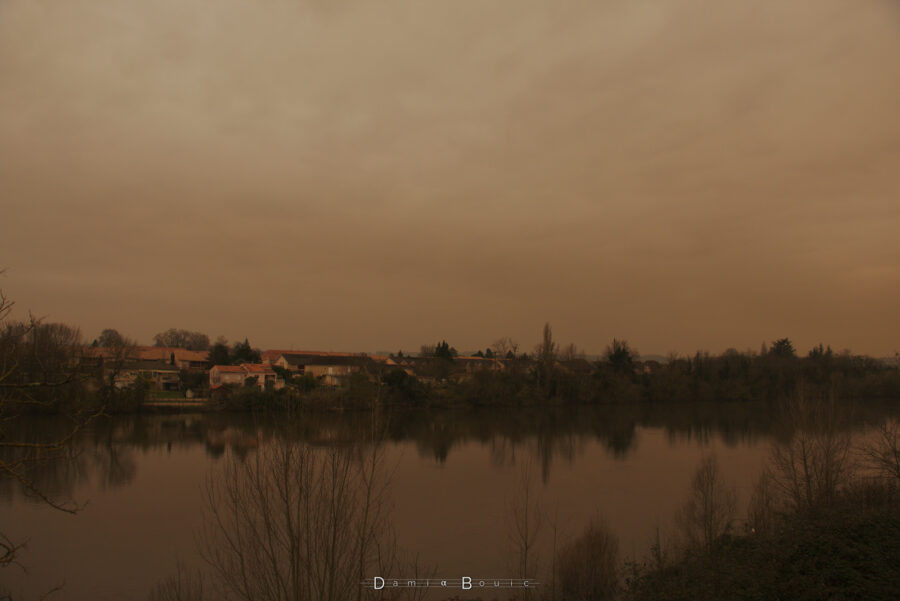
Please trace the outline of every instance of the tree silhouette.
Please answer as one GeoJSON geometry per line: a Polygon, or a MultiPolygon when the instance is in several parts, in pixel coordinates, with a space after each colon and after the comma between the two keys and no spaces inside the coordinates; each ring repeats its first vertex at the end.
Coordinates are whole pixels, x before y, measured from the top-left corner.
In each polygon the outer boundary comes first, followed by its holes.
{"type": "Polygon", "coordinates": [[[99,346],[106,348],[115,347],[123,344],[123,337],[117,330],[108,328],[102,331],[97,341],[99,346]]]}
{"type": "Polygon", "coordinates": [[[618,373],[633,373],[634,369],[634,364],[637,357],[637,353],[631,349],[627,341],[614,338],[612,342],[606,349],[606,356],[608,363],[613,370],[618,373]]]}
{"type": "Polygon", "coordinates": [[[791,358],[796,356],[794,348],[789,338],[783,338],[773,342],[772,346],[768,351],[771,356],[791,358]]]}

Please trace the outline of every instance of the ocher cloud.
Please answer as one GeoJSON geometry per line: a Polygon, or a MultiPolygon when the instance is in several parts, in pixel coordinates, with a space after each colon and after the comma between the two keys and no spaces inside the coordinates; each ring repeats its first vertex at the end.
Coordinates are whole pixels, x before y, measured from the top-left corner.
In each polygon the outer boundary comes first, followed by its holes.
{"type": "Polygon", "coordinates": [[[615,335],[648,352],[757,347],[762,340],[790,335],[801,350],[820,341],[878,355],[896,350],[900,213],[900,119],[900,37],[897,5],[889,0],[780,2],[638,1],[354,2],[45,1],[10,0],[0,5],[0,263],[9,269],[2,286],[24,308],[82,326],[88,336],[110,326],[145,341],[167,327],[188,327],[268,346],[371,350],[405,348],[445,337],[462,349],[482,347],[507,334],[530,346],[548,319],[559,337],[598,352],[615,335]]]}

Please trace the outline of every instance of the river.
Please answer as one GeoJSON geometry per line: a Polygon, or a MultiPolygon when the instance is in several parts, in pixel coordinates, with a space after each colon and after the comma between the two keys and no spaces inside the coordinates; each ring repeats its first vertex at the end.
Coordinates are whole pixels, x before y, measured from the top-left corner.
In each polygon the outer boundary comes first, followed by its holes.
{"type": "MultiPolygon", "coordinates": [[[[664,545],[674,532],[673,515],[685,501],[693,472],[705,455],[716,455],[726,482],[737,489],[739,519],[773,443],[791,437],[791,430],[778,417],[777,408],[760,404],[675,404],[541,409],[409,411],[377,416],[392,529],[399,547],[435,569],[436,577],[516,577],[513,510],[528,485],[536,539],[527,576],[537,580],[548,572],[554,535],[558,544],[579,533],[593,519],[603,519],[618,537],[620,560],[642,559],[658,536],[664,545]]],[[[206,485],[222,476],[224,467],[232,456],[249,460],[264,447],[289,440],[314,449],[347,448],[368,438],[375,416],[361,412],[263,417],[240,414],[160,414],[97,419],[75,437],[69,454],[33,465],[29,474],[38,489],[56,499],[75,501],[81,510],[70,516],[26,494],[15,481],[0,480],[1,531],[12,541],[28,541],[18,558],[24,569],[9,565],[0,575],[14,599],[28,599],[61,585],[53,600],[143,600],[157,583],[174,572],[177,559],[189,566],[205,566],[198,552],[198,532],[207,503],[206,485]]],[[[66,432],[67,421],[56,418],[17,419],[9,435],[35,441],[51,440],[66,432]]],[[[895,404],[873,403],[855,405],[846,427],[861,438],[894,411],[895,404]]]]}

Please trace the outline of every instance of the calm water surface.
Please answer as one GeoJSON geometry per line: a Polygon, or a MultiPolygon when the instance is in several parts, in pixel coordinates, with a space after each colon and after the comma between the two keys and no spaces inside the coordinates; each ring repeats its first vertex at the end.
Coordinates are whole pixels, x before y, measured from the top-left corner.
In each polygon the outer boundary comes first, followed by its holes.
{"type": "MultiPolygon", "coordinates": [[[[562,410],[422,411],[391,415],[384,449],[391,474],[392,519],[399,545],[447,576],[515,576],[509,560],[510,508],[526,472],[532,475],[534,493],[546,516],[538,544],[538,567],[549,562],[551,522],[556,522],[561,537],[578,533],[593,517],[602,516],[619,537],[621,556],[642,558],[660,530],[663,540],[672,529],[673,513],[684,503],[693,471],[704,454],[716,453],[727,481],[738,488],[741,514],[773,441],[791,436],[769,407],[761,405],[683,405],[583,408],[562,410]]],[[[21,559],[25,570],[6,568],[0,576],[15,598],[33,598],[58,584],[64,587],[52,599],[79,600],[143,599],[160,580],[173,573],[176,559],[200,567],[195,535],[204,509],[203,483],[217,476],[231,454],[250,458],[259,446],[292,439],[320,447],[345,446],[363,438],[373,416],[362,413],[266,419],[243,415],[159,415],[113,419],[95,423],[76,440],[73,458],[52,460],[35,467],[32,476],[42,490],[84,505],[77,515],[63,514],[29,498],[11,481],[0,481],[0,530],[14,540],[29,541],[21,559]]],[[[848,428],[862,436],[892,412],[891,405],[869,403],[856,408],[848,428]]],[[[50,440],[66,427],[59,419],[33,419],[16,426],[32,440],[50,440]]]]}

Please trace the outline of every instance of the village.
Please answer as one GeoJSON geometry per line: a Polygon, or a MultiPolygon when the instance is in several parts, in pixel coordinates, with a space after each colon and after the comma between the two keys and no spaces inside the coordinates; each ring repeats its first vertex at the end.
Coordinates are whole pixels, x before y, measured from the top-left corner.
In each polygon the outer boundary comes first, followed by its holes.
{"type": "Polygon", "coordinates": [[[277,391],[303,382],[305,386],[339,388],[346,385],[349,379],[355,375],[377,381],[390,372],[400,372],[423,383],[461,382],[479,370],[502,371],[508,359],[477,356],[454,356],[449,362],[434,356],[373,355],[364,353],[300,350],[266,350],[258,353],[259,362],[213,363],[211,352],[173,347],[145,346],[126,347],[87,347],[82,360],[92,363],[102,374],[102,379],[121,391],[141,382],[147,383],[153,397],[198,399],[245,387],[255,388],[261,391],[277,391]]]}

